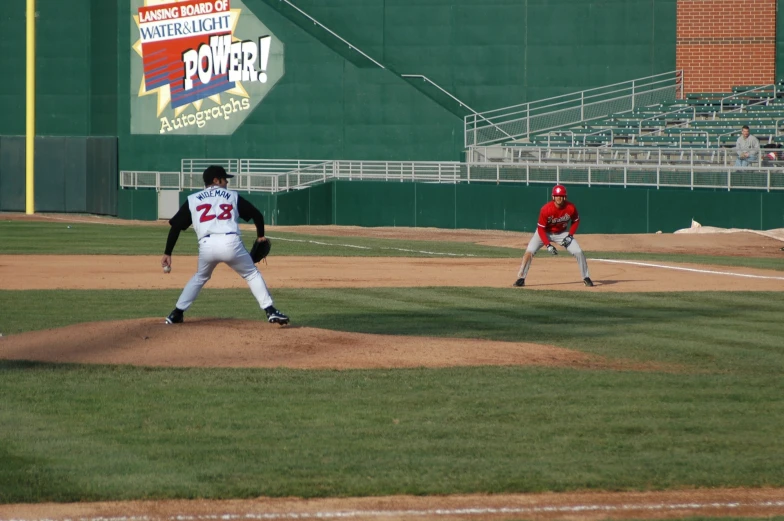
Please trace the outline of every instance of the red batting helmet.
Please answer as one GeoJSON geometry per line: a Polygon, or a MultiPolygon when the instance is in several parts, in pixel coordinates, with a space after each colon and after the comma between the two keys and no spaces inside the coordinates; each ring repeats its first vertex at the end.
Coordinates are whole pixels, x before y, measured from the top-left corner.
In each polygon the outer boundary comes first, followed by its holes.
{"type": "Polygon", "coordinates": [[[552,197],[559,196],[566,197],[567,195],[567,191],[565,186],[561,185],[557,185],[553,188],[552,193],[552,197]]]}

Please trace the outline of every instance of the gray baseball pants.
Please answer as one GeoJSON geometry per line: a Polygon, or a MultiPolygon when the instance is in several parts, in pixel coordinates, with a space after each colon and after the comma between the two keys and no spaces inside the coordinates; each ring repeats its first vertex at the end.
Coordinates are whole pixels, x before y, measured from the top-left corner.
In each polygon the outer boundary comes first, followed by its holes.
{"type": "MultiPolygon", "coordinates": [[[[525,256],[518,276],[526,279],[534,254],[545,245],[536,231],[535,231],[525,251],[531,253],[531,258],[526,262],[525,256]]],[[[573,239],[571,243],[566,250],[573,255],[577,260],[581,273],[583,279],[590,277],[585,256],[576,239],[573,239]]],[[[568,236],[568,231],[556,234],[546,234],[552,244],[559,244],[568,236]]]]}

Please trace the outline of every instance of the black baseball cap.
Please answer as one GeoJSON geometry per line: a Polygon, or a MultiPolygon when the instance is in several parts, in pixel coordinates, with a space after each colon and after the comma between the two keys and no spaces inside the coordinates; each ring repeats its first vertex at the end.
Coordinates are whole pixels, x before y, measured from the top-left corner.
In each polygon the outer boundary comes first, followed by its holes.
{"type": "Polygon", "coordinates": [[[203,179],[205,186],[210,186],[215,178],[222,179],[229,179],[234,177],[234,175],[228,174],[224,168],[220,166],[215,165],[211,165],[204,171],[203,175],[203,179]]]}

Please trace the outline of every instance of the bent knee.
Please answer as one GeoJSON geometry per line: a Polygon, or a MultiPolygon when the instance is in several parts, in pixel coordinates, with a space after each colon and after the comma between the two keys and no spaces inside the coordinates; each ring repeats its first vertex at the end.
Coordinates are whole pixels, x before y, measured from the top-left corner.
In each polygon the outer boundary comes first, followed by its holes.
{"type": "Polygon", "coordinates": [[[245,273],[241,276],[248,282],[249,282],[261,275],[258,269],[254,267],[255,268],[251,271],[245,273]]]}

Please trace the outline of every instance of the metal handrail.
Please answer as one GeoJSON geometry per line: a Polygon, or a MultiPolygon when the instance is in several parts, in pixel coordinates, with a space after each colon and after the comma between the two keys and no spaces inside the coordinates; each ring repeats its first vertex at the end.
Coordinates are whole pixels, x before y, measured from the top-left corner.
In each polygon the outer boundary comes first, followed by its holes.
{"type": "Polygon", "coordinates": [[[708,131],[700,131],[694,130],[692,131],[683,131],[679,132],[679,147],[683,147],[683,135],[685,134],[700,135],[704,135],[706,140],[706,148],[710,147],[710,139],[708,131]]]}
{"type": "Polygon", "coordinates": [[[597,135],[609,132],[610,134],[610,139],[609,144],[605,145],[600,145],[603,147],[612,146],[614,142],[614,132],[612,128],[607,129],[601,129],[591,133],[587,134],[583,134],[579,136],[577,140],[579,144],[579,137],[582,137],[583,143],[583,147],[586,147],[586,139],[588,136],[597,135]]]}
{"type": "Polygon", "coordinates": [[[549,132],[546,134],[548,147],[550,147],[552,134],[556,133],[567,134],[571,136],[571,144],[574,145],[574,132],[569,130],[566,130],[562,131],[553,131],[549,132]]]}
{"type": "Polygon", "coordinates": [[[372,58],[358,48],[340,36],[323,24],[288,0],[279,0],[284,2],[292,7],[306,17],[311,20],[314,24],[318,25],[343,42],[348,46],[350,50],[354,50],[372,62],[380,68],[385,69],[383,65],[372,58]]]}
{"type": "MultiPolygon", "coordinates": [[[[682,70],[677,70],[650,76],[607,85],[601,87],[597,87],[578,92],[555,96],[534,101],[486,111],[482,112],[481,114],[485,115],[505,110],[526,106],[535,103],[539,103],[543,102],[596,91],[627,84],[633,84],[654,78],[675,74],[682,73],[682,70]]],[[[668,80],[659,80],[657,81],[643,84],[644,87],[666,82],[668,80]]],[[[622,91],[626,89],[618,89],[618,90],[607,93],[609,94],[622,91]]]]}
{"type": "MultiPolygon", "coordinates": [[[[546,161],[521,164],[475,163],[332,161],[284,174],[242,174],[240,178],[247,178],[248,182],[239,181],[240,190],[273,192],[299,189],[332,179],[371,180],[453,183],[487,182],[529,184],[558,182],[578,185],[639,186],[701,188],[784,190],[784,168],[756,167],[677,165],[610,165],[585,162],[569,163],[546,161]]],[[[152,188],[177,188],[170,186],[161,186],[162,172],[146,172],[155,185],[139,184],[139,173],[121,171],[119,185],[123,188],[147,187],[152,188]]]]}
{"type": "MultiPolygon", "coordinates": [[[[766,89],[773,87],[773,94],[772,98],[776,98],[777,88],[776,84],[770,84],[764,86],[758,87],[737,93],[724,97],[720,99],[720,112],[724,112],[724,101],[727,100],[749,94],[749,93],[766,89]]],[[[771,99],[769,96],[767,99],[771,99]]]]}
{"type": "Polygon", "coordinates": [[[733,130],[733,131],[717,135],[717,147],[721,147],[721,138],[725,136],[732,135],[740,133],[740,131],[738,130],[733,130]]]}
{"type": "Polygon", "coordinates": [[[429,83],[458,103],[460,106],[464,107],[470,111],[475,115],[479,116],[491,126],[496,128],[500,132],[504,134],[511,139],[514,139],[508,133],[482,116],[476,111],[432,80],[426,76],[417,74],[401,74],[401,77],[406,78],[422,78],[425,82],[429,83]]]}
{"type": "MultiPolygon", "coordinates": [[[[483,148],[500,150],[498,154],[476,153],[469,155],[469,162],[477,164],[494,164],[508,165],[537,164],[547,161],[554,163],[571,161],[570,157],[590,157],[586,162],[596,165],[619,165],[636,166],[678,164],[685,166],[713,165],[717,167],[729,167],[734,165],[735,159],[732,148],[723,147],[715,148],[695,148],[644,146],[582,147],[565,145],[543,146],[474,147],[478,150],[483,148]]],[[[764,161],[761,154],[753,166],[762,168],[764,161]]]]}
{"type": "Polygon", "coordinates": [[[424,81],[429,83],[451,98],[459,104],[475,114],[479,114],[475,110],[470,107],[465,103],[444,89],[439,85],[430,79],[426,76],[418,74],[401,74],[401,77],[408,78],[422,78],[424,81]]]}
{"type": "Polygon", "coordinates": [[[239,165],[240,161],[237,159],[230,158],[208,159],[181,159],[181,172],[196,173],[200,173],[209,166],[215,165],[224,167],[228,173],[233,174],[239,173],[239,165]]]}
{"type": "MultiPolygon", "coordinates": [[[[530,125],[530,119],[543,116],[549,116],[578,108],[574,106],[540,114],[535,114],[511,120],[505,120],[503,124],[515,123],[527,120],[529,125],[530,125]]],[[[618,97],[601,100],[597,102],[587,103],[580,108],[583,112],[585,107],[590,107],[602,103],[616,101],[624,97],[618,97]]],[[[567,125],[559,124],[558,126],[541,129],[537,129],[536,132],[542,132],[563,127],[567,125]]],[[[475,127],[474,131],[486,129],[497,125],[489,121],[490,125],[482,127],[475,127]]],[[[657,89],[645,92],[657,92],[660,90],[667,90],[673,87],[667,87],[662,89],[657,89]]],[[[606,116],[598,116],[597,118],[583,119],[583,121],[591,121],[589,120],[600,118],[606,116]]],[[[555,104],[552,106],[565,104],[566,102],[555,104]]],[[[526,134],[530,134],[530,126],[527,130],[526,134]]],[[[465,148],[472,148],[477,145],[472,145],[465,148]]],[[[481,117],[481,113],[476,115],[481,117]]],[[[508,136],[510,134],[503,132],[508,136]]],[[[513,138],[520,136],[511,136],[513,138]]]]}
{"type": "Polygon", "coordinates": [[[672,89],[677,89],[672,94],[673,100],[678,92],[682,93],[683,72],[679,70],[642,78],[534,101],[491,110],[464,117],[464,144],[466,148],[505,140],[509,136],[516,138],[528,136],[533,132],[540,132],[600,117],[605,117],[614,112],[618,112],[617,108],[605,112],[595,111],[586,119],[586,108],[593,105],[608,104],[619,99],[629,99],[631,109],[635,108],[639,96],[656,94],[664,92],[663,96],[667,97],[672,89]],[[533,128],[532,119],[556,114],[568,110],[579,110],[579,119],[577,112],[571,121],[544,128],[533,128]],[[519,131],[513,128],[508,132],[504,131],[502,135],[481,136],[482,132],[486,132],[492,127],[518,127],[519,131]],[[611,97],[622,92],[623,96],[611,97]],[[491,123],[487,127],[484,122],[491,123]]]}
{"type": "MultiPolygon", "coordinates": [[[[690,108],[692,111],[692,119],[688,122],[692,122],[696,120],[696,111],[695,107],[683,107],[676,110],[658,114],[657,115],[642,119],[639,122],[638,127],[640,135],[642,135],[642,126],[643,122],[650,120],[657,119],[663,116],[670,115],[668,114],[682,113],[686,111],[690,108]]],[[[663,125],[666,127],[666,120],[663,125]]],[[[652,132],[660,132],[661,130],[652,132]]]]}

